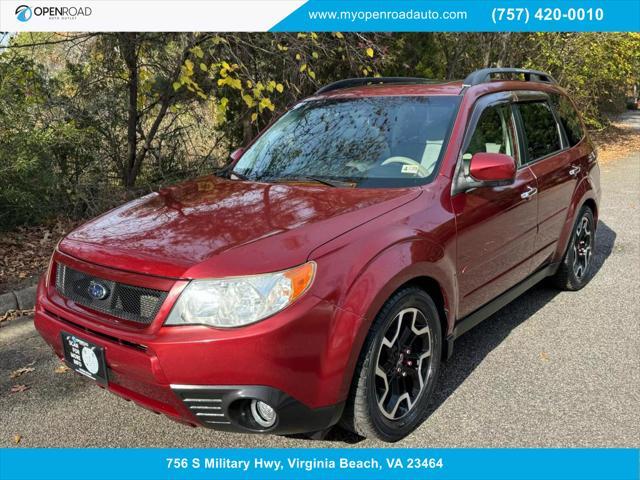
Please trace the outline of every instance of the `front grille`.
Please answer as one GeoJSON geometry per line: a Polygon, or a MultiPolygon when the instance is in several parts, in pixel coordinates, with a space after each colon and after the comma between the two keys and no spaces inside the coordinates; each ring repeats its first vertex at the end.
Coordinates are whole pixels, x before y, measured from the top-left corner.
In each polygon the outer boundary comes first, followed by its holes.
{"type": "Polygon", "coordinates": [[[154,319],[167,296],[168,292],[123,284],[109,280],[102,279],[83,272],[78,271],[62,264],[57,264],[56,275],[56,287],[60,295],[71,300],[76,303],[118,318],[146,325],[150,324],[154,319]]]}

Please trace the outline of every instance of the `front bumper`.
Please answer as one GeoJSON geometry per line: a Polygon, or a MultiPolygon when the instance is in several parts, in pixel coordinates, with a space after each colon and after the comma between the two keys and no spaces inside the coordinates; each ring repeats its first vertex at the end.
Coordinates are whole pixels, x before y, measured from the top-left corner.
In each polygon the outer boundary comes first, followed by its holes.
{"type": "Polygon", "coordinates": [[[325,371],[322,351],[326,348],[321,327],[333,313],[328,303],[310,295],[292,308],[291,317],[272,322],[263,322],[250,328],[222,331],[204,327],[163,327],[153,332],[132,332],[110,328],[92,319],[92,313],[68,302],[58,296],[53,288],[46,289],[43,279],[38,288],[35,321],[37,330],[59,357],[63,358],[61,332],[70,333],[104,348],[108,378],[107,389],[146,408],[184,423],[229,431],[261,433],[290,434],[323,430],[338,422],[344,405],[336,386],[340,384],[344,371],[325,371]],[[247,406],[252,399],[263,400],[278,412],[278,420],[272,428],[264,429],[247,419],[247,406]],[[294,325],[295,315],[306,323],[306,330],[294,325]],[[221,407],[204,409],[197,406],[221,407]]]}
{"type": "Polygon", "coordinates": [[[344,404],[333,405],[312,410],[280,390],[264,386],[215,386],[171,385],[174,392],[197,418],[202,426],[228,431],[262,432],[282,434],[313,432],[323,430],[337,423],[341,416],[344,404]],[[265,402],[275,409],[278,415],[273,427],[265,429],[253,420],[250,410],[250,404],[253,399],[265,402]]]}

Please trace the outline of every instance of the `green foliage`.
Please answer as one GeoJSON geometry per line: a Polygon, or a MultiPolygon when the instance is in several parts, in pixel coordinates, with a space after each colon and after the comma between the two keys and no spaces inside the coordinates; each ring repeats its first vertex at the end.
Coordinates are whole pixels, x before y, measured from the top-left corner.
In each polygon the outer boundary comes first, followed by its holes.
{"type": "Polygon", "coordinates": [[[640,33],[587,33],[581,34],[559,33],[540,33],[532,35],[531,42],[535,47],[536,55],[526,59],[523,64],[528,67],[546,70],[553,74],[560,84],[566,88],[579,106],[588,124],[592,127],[601,127],[606,120],[602,113],[619,111],[624,108],[626,90],[634,83],[640,82],[640,33]]]}
{"type": "Polygon", "coordinates": [[[4,128],[0,129],[0,227],[7,228],[20,224],[40,222],[49,215],[59,212],[69,207],[84,163],[92,160],[86,156],[92,153],[92,130],[80,127],[72,118],[52,117],[51,112],[56,109],[60,98],[53,97],[52,93],[58,89],[57,83],[45,79],[41,68],[28,59],[16,57],[9,61],[4,57],[0,57],[0,116],[4,128]]]}

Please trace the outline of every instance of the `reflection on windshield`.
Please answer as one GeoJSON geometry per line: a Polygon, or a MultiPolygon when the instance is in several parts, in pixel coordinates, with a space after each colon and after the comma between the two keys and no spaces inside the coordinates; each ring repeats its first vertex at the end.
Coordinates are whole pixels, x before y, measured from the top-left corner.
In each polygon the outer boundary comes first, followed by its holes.
{"type": "Polygon", "coordinates": [[[396,96],[312,101],[301,104],[286,114],[267,131],[240,159],[234,170],[249,178],[264,181],[273,181],[303,178],[321,180],[347,181],[362,187],[397,187],[427,183],[434,175],[459,102],[459,96],[410,97],[396,96]]]}

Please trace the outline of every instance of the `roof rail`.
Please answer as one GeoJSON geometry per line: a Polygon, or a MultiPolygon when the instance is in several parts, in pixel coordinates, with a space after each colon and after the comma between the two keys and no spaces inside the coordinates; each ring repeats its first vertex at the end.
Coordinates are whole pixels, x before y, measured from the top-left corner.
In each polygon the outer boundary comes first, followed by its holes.
{"type": "Polygon", "coordinates": [[[525,81],[538,82],[556,84],[556,80],[549,74],[541,71],[517,68],[487,68],[477,70],[467,76],[463,83],[466,86],[472,86],[482,84],[490,81],[492,76],[498,74],[520,74],[524,76],[525,81]]]}
{"type": "Polygon", "coordinates": [[[324,86],[317,91],[316,94],[321,94],[336,90],[373,84],[424,84],[433,83],[433,80],[416,77],[363,77],[361,78],[350,78],[334,82],[324,86]]]}

